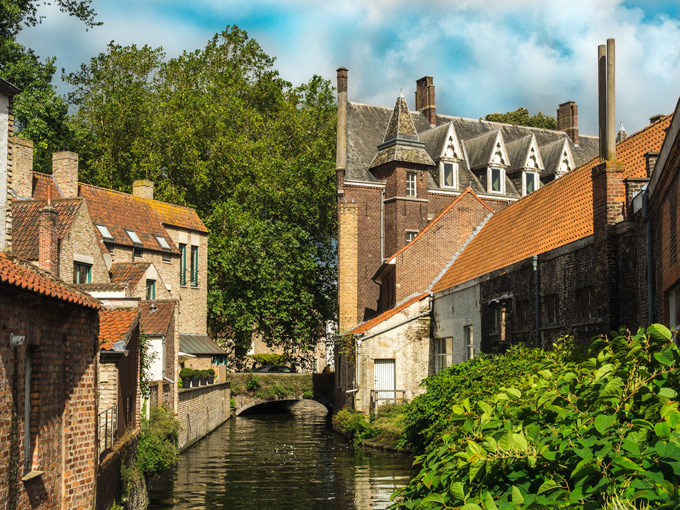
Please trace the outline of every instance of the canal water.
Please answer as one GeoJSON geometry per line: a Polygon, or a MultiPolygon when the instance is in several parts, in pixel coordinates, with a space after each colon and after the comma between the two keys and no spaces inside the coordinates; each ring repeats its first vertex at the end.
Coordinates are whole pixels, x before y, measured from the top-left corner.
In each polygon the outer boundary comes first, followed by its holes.
{"type": "Polygon", "coordinates": [[[391,492],[406,485],[411,475],[411,461],[408,457],[393,453],[354,448],[330,429],[326,415],[301,412],[294,414],[275,414],[234,417],[205,438],[183,451],[177,468],[149,484],[150,509],[262,510],[285,509],[308,510],[366,510],[387,508],[391,492]]]}

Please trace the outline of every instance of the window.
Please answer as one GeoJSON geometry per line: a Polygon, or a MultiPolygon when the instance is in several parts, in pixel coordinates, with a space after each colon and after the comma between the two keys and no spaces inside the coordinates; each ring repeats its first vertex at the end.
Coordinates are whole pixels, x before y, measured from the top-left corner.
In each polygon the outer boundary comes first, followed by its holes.
{"type": "Polygon", "coordinates": [[[594,308],[593,295],[593,290],[592,286],[587,286],[577,289],[575,293],[576,305],[576,312],[578,317],[582,319],[589,319],[593,317],[594,308]]]}
{"type": "Polygon", "coordinates": [[[113,237],[107,227],[103,225],[96,224],[96,226],[98,230],[104,239],[113,240],[113,237]]]}
{"type": "Polygon", "coordinates": [[[504,187],[504,173],[503,169],[499,168],[495,168],[491,167],[493,168],[489,168],[489,183],[488,192],[503,193],[504,187]]]}
{"type": "Polygon", "coordinates": [[[453,364],[452,355],[452,338],[445,338],[441,339],[434,339],[434,347],[435,351],[434,356],[434,371],[437,373],[453,364]]]}
{"type": "Polygon", "coordinates": [[[73,283],[78,284],[91,283],[91,265],[78,262],[74,262],[73,275],[73,283]]]}
{"type": "Polygon", "coordinates": [[[139,259],[143,258],[143,250],[140,248],[133,247],[133,260],[135,259],[139,259]]]}
{"type": "Polygon", "coordinates": [[[191,266],[190,268],[191,286],[195,287],[198,286],[198,246],[191,246],[191,266]]]}
{"type": "Polygon", "coordinates": [[[147,279],[146,282],[146,299],[149,300],[155,300],[156,298],[156,280],[147,279]]]}
{"type": "Polygon", "coordinates": [[[669,325],[671,330],[675,330],[680,329],[680,286],[676,286],[669,294],[670,316],[670,321],[669,325]]]}
{"type": "Polygon", "coordinates": [[[185,286],[186,284],[186,275],[187,259],[186,261],[187,255],[186,244],[179,244],[180,254],[180,285],[185,286]]]}
{"type": "Polygon", "coordinates": [[[141,245],[142,244],[141,240],[134,230],[126,230],[126,232],[130,238],[133,243],[133,244],[137,244],[141,245]]]}
{"type": "Polygon", "coordinates": [[[417,237],[418,233],[418,231],[411,231],[407,230],[406,233],[406,242],[407,244],[417,237]]]}
{"type": "Polygon", "coordinates": [[[553,325],[558,323],[559,309],[559,296],[556,294],[552,295],[548,295],[543,298],[545,310],[545,320],[547,325],[553,325]]]}
{"type": "Polygon", "coordinates": [[[464,339],[466,347],[467,353],[467,361],[473,358],[475,354],[474,342],[473,333],[473,325],[469,325],[464,327],[464,339]]]}
{"type": "Polygon", "coordinates": [[[453,188],[457,187],[457,177],[458,163],[454,162],[443,162],[442,167],[442,178],[441,187],[449,187],[453,188]]]}
{"type": "Polygon", "coordinates": [[[162,254],[162,261],[166,262],[170,262],[171,260],[171,256],[170,252],[164,251],[162,254]]]}
{"type": "Polygon", "coordinates": [[[154,236],[161,247],[162,248],[168,250],[170,249],[170,247],[167,241],[164,237],[160,236],[154,236]]]}
{"type": "Polygon", "coordinates": [[[507,303],[496,303],[492,308],[491,329],[490,333],[493,335],[498,335],[500,342],[505,342],[507,338],[506,332],[507,308],[506,310],[507,303]]]}
{"type": "Polygon", "coordinates": [[[524,185],[523,194],[526,195],[531,193],[535,191],[537,187],[538,174],[534,172],[524,172],[524,185]]]}
{"type": "Polygon", "coordinates": [[[416,173],[412,172],[407,172],[407,181],[406,196],[413,197],[417,196],[416,181],[416,173]]]}
{"type": "Polygon", "coordinates": [[[530,310],[529,301],[525,300],[518,300],[515,306],[514,321],[514,329],[524,329],[530,326],[530,310]]]}

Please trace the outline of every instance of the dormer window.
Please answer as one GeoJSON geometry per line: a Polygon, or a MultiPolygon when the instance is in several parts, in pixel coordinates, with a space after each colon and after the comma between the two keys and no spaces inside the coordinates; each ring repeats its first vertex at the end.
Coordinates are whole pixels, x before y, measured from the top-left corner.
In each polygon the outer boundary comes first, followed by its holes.
{"type": "Polygon", "coordinates": [[[96,224],[96,227],[100,233],[103,238],[107,240],[113,240],[113,237],[107,227],[103,225],[96,224]]]}
{"type": "Polygon", "coordinates": [[[458,163],[451,161],[441,161],[441,187],[452,188],[457,188],[458,163]]]}
{"type": "Polygon", "coordinates": [[[568,152],[564,151],[561,159],[558,171],[559,174],[567,173],[571,170],[568,152]]]}
{"type": "Polygon", "coordinates": [[[525,195],[529,194],[535,191],[538,187],[538,173],[534,172],[524,172],[523,179],[523,185],[522,194],[525,195]]]}
{"type": "Polygon", "coordinates": [[[505,183],[505,171],[501,168],[489,167],[487,171],[488,185],[488,192],[493,193],[504,193],[505,183]]]}
{"type": "Polygon", "coordinates": [[[126,232],[130,238],[134,245],[135,244],[142,245],[141,239],[139,237],[136,233],[135,231],[126,229],[126,232]]]}
{"type": "Polygon", "coordinates": [[[416,173],[412,172],[408,172],[406,178],[407,176],[406,183],[406,197],[417,197],[416,180],[416,173]]]}
{"type": "Polygon", "coordinates": [[[170,250],[170,247],[167,241],[164,237],[160,236],[155,236],[156,239],[162,249],[166,250],[170,250]]]}

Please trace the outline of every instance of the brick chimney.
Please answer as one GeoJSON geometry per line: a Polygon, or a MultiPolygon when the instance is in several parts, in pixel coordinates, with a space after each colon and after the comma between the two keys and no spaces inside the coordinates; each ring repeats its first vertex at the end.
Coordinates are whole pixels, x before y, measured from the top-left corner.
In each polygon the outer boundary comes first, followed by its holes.
{"type": "Polygon", "coordinates": [[[566,132],[567,134],[574,144],[579,144],[578,119],[578,113],[577,104],[573,101],[569,101],[559,105],[557,112],[557,129],[566,132]]]}
{"type": "Polygon", "coordinates": [[[59,276],[59,262],[58,243],[57,222],[58,214],[56,209],[52,206],[48,190],[48,198],[47,205],[39,210],[39,267],[43,270],[57,277],[59,276]]]}
{"type": "Polygon", "coordinates": [[[425,117],[431,126],[436,125],[436,118],[435,87],[433,84],[433,78],[430,76],[426,76],[416,81],[416,85],[415,100],[416,110],[424,114],[425,117]]]}
{"type": "Polygon", "coordinates": [[[78,195],[78,154],[73,152],[63,151],[54,153],[52,159],[52,173],[53,179],[59,188],[64,198],[76,198],[78,195]]]}
{"type": "Polygon", "coordinates": [[[154,186],[152,181],[146,180],[138,180],[133,182],[133,196],[142,198],[153,199],[154,195],[154,186]]]}
{"type": "Polygon", "coordinates": [[[33,141],[16,136],[12,139],[13,145],[13,189],[16,196],[28,199],[32,198],[33,186],[33,141]]]}
{"type": "Polygon", "coordinates": [[[646,173],[648,178],[651,178],[653,171],[659,156],[659,152],[648,152],[644,154],[646,165],[646,173]]]}

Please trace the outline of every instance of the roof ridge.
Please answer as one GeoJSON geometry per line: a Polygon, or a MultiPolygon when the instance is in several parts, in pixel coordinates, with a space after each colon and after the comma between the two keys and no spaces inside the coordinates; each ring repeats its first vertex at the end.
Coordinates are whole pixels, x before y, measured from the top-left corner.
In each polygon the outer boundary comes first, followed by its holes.
{"type": "Polygon", "coordinates": [[[354,331],[371,322],[385,315],[384,317],[366,330],[372,329],[372,328],[377,326],[401,311],[411,304],[418,302],[430,295],[429,291],[422,293],[415,292],[406,297],[398,303],[377,315],[354,326],[346,332],[340,334],[340,336],[351,334],[358,334],[364,331],[360,331],[356,333],[351,333],[354,331]]]}

